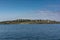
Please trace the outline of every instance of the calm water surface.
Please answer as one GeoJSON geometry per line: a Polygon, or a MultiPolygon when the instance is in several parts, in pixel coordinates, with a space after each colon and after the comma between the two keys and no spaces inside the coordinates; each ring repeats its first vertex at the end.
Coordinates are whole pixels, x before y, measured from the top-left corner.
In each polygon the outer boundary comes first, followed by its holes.
{"type": "Polygon", "coordinates": [[[60,24],[15,24],[5,25],[1,25],[0,23],[0,40],[60,40],[60,24]]]}

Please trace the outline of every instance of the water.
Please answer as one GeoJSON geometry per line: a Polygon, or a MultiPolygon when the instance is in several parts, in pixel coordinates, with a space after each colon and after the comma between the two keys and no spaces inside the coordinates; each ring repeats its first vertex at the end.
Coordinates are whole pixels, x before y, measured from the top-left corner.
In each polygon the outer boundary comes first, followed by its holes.
{"type": "Polygon", "coordinates": [[[16,24],[2,25],[0,23],[0,40],[60,40],[60,24],[16,24]]]}

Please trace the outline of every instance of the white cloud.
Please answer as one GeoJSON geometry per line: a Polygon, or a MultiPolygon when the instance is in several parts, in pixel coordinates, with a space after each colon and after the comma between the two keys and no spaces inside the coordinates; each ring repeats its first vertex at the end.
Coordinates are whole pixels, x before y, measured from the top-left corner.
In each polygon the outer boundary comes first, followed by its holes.
{"type": "Polygon", "coordinates": [[[0,22],[2,20],[6,20],[17,19],[17,18],[20,19],[18,18],[22,19],[21,18],[25,19],[23,18],[28,19],[43,19],[48,20],[46,19],[50,20],[53,20],[60,21],[60,12],[55,12],[42,10],[37,10],[39,11],[27,12],[29,13],[24,13],[17,15],[19,14],[15,14],[8,16],[10,15],[1,15],[0,18],[0,22]],[[13,15],[14,15],[14,16],[13,17],[13,15]],[[6,16],[6,17],[5,18],[5,16],[6,16]]]}
{"type": "Polygon", "coordinates": [[[35,12],[35,17],[37,17],[39,19],[43,19],[48,20],[46,19],[50,20],[53,20],[60,21],[60,18],[58,17],[60,17],[58,12],[46,11],[40,11],[36,13],[35,12]]]}

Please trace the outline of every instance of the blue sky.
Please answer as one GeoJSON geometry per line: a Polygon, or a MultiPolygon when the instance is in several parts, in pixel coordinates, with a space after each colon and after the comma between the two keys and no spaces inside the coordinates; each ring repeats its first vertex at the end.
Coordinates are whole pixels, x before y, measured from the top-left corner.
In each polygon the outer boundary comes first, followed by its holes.
{"type": "Polygon", "coordinates": [[[53,20],[60,21],[60,0],[0,0],[0,21],[10,20],[17,19],[43,19],[48,20],[46,19],[50,20],[53,20]]]}

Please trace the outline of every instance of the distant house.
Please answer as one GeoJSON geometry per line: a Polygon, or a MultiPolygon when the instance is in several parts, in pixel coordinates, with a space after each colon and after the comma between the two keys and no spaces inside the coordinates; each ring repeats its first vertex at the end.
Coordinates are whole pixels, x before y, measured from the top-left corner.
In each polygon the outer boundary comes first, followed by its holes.
{"type": "Polygon", "coordinates": [[[48,19],[48,24],[50,22],[48,19]]]}

